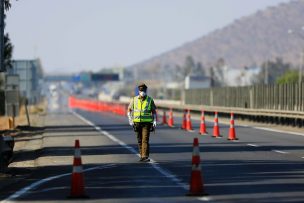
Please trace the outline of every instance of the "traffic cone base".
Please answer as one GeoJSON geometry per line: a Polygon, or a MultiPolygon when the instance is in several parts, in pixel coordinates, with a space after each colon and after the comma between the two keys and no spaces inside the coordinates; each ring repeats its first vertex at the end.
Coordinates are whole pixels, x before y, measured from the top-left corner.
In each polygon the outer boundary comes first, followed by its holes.
{"type": "Polygon", "coordinates": [[[190,185],[190,189],[189,193],[185,194],[188,196],[204,196],[208,195],[204,190],[203,179],[202,177],[200,165],[193,165],[191,174],[190,185]]]}
{"type": "Polygon", "coordinates": [[[167,124],[166,111],[163,111],[163,114],[162,123],[160,124],[165,125],[167,124]]]}
{"type": "Polygon", "coordinates": [[[199,133],[200,135],[204,135],[208,134],[207,129],[206,131],[206,126],[204,112],[202,109],[201,116],[200,128],[199,133]]]}
{"type": "Polygon", "coordinates": [[[235,114],[231,113],[230,126],[228,138],[228,140],[238,140],[238,137],[237,139],[235,130],[234,121],[234,115],[235,114]]]}
{"type": "Polygon", "coordinates": [[[168,126],[170,127],[174,127],[174,122],[173,113],[172,109],[170,109],[168,122],[168,126]]]}
{"type": "Polygon", "coordinates": [[[207,196],[210,194],[203,192],[199,192],[201,193],[188,193],[185,195],[190,196],[207,196]]]}
{"type": "Polygon", "coordinates": [[[185,194],[188,196],[202,196],[207,195],[204,191],[204,187],[202,175],[201,170],[200,160],[199,149],[199,142],[198,138],[194,138],[193,143],[192,163],[192,169],[191,173],[189,193],[185,194]]]}
{"type": "Polygon", "coordinates": [[[82,174],[80,173],[73,173],[72,176],[72,181],[71,194],[67,197],[70,199],[88,198],[90,197],[85,194],[84,185],[84,179],[82,174]]]}
{"type": "Polygon", "coordinates": [[[221,134],[220,136],[219,127],[217,124],[216,126],[214,126],[213,132],[213,136],[211,137],[217,138],[221,138],[222,136],[221,134]]]}
{"type": "Polygon", "coordinates": [[[230,139],[229,137],[227,140],[233,141],[234,140],[240,140],[238,138],[230,139]]]}
{"type": "Polygon", "coordinates": [[[238,140],[238,138],[236,136],[234,125],[230,127],[229,131],[229,135],[227,140],[238,140]]]}
{"type": "Polygon", "coordinates": [[[221,138],[222,136],[220,134],[220,130],[218,120],[218,114],[219,113],[215,112],[214,124],[213,131],[213,137],[217,138],[221,138]]]}
{"type": "Polygon", "coordinates": [[[189,108],[186,116],[186,130],[189,131],[193,132],[192,124],[191,119],[190,111],[189,108]]]}
{"type": "Polygon", "coordinates": [[[229,133],[228,139],[226,140],[238,140],[238,137],[237,139],[234,127],[232,128],[230,128],[229,133]]]}
{"type": "Polygon", "coordinates": [[[205,123],[201,123],[199,134],[202,135],[206,135],[209,133],[206,131],[206,127],[205,123]]]}
{"type": "Polygon", "coordinates": [[[83,172],[81,157],[80,147],[79,140],[75,140],[75,148],[73,164],[73,169],[71,177],[71,183],[70,196],[69,194],[68,198],[89,198],[85,193],[85,186],[83,172]]]}

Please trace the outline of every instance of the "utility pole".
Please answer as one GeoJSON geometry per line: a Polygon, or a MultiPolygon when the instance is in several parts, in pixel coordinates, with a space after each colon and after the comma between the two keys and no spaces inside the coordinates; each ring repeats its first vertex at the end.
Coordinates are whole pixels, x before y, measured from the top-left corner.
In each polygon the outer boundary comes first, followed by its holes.
{"type": "Polygon", "coordinates": [[[301,84],[303,80],[303,73],[304,59],[304,48],[301,53],[301,58],[299,70],[299,84],[301,84]]]}
{"type": "Polygon", "coordinates": [[[267,60],[265,64],[265,69],[264,80],[264,84],[268,85],[269,83],[269,61],[267,60]]]}
{"type": "MultiPolygon", "coordinates": [[[[300,54],[300,59],[299,74],[299,83],[300,85],[303,81],[303,74],[304,58],[304,50],[303,48],[300,54]]],[[[296,36],[302,40],[303,43],[304,41],[304,35],[300,32],[294,32],[294,30],[290,29],[288,30],[288,34],[293,34],[298,35],[296,36]]],[[[301,31],[304,31],[304,25],[301,29],[301,31]]]]}
{"type": "MultiPolygon", "coordinates": [[[[0,0],[0,78],[1,76],[1,72],[5,72],[3,64],[4,53],[3,49],[4,51],[4,0],[0,0]]],[[[0,139],[0,173],[3,173],[5,169],[2,151],[3,151],[2,146],[4,141],[2,135],[0,135],[1,136],[0,139]]],[[[0,98],[0,102],[4,102],[2,98],[0,98]]]]}
{"type": "Polygon", "coordinates": [[[4,0],[0,0],[0,72],[4,72],[5,70],[4,65],[3,61],[4,63],[4,0]]]}

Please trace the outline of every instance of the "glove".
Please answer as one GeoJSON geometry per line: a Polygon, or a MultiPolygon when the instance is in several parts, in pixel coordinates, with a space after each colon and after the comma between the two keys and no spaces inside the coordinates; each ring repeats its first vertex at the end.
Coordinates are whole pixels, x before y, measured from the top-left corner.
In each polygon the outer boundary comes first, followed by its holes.
{"type": "Polygon", "coordinates": [[[131,126],[135,125],[133,124],[135,123],[131,120],[129,120],[130,127],[131,126]]]}
{"type": "Polygon", "coordinates": [[[153,122],[153,127],[155,128],[157,124],[156,119],[154,119],[153,122]]]}
{"type": "Polygon", "coordinates": [[[131,114],[131,112],[128,112],[127,114],[129,121],[130,126],[133,126],[134,124],[131,114]]]}

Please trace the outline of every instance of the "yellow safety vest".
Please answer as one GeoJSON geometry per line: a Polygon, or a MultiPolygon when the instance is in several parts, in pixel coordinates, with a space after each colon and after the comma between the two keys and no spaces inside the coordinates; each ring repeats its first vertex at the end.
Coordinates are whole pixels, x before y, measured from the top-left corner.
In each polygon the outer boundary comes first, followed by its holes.
{"type": "Polygon", "coordinates": [[[152,98],[148,96],[146,96],[145,100],[142,101],[138,96],[137,96],[133,98],[133,122],[152,122],[153,120],[152,114],[151,107],[152,98]]]}

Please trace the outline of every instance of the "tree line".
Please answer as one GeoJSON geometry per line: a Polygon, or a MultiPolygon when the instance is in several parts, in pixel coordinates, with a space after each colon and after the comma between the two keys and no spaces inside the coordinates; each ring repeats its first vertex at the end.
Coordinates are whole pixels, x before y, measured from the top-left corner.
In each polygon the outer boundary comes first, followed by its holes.
{"type": "MultiPolygon", "coordinates": [[[[12,62],[13,46],[8,33],[5,33],[4,36],[3,43],[4,41],[3,60],[3,70],[6,71],[12,68],[12,62]]],[[[11,5],[10,0],[4,0],[4,9],[6,13],[11,7],[11,5]]],[[[0,88],[3,84],[4,80],[1,76],[0,79],[0,88]]],[[[4,12],[4,28],[6,24],[5,22],[6,16],[6,15],[4,12]]]]}

